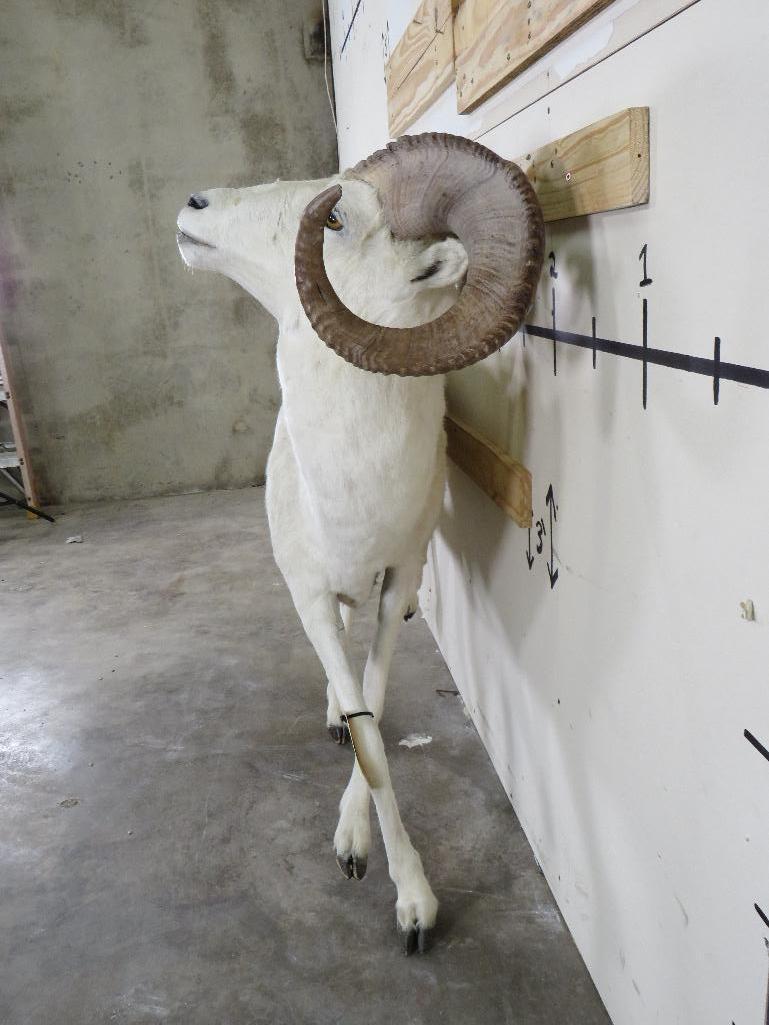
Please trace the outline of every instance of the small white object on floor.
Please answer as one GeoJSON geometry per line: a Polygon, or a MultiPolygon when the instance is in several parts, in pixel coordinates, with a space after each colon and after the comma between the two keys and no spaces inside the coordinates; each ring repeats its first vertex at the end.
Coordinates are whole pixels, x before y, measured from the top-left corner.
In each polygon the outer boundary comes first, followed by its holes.
{"type": "Polygon", "coordinates": [[[73,535],[67,538],[65,544],[79,543],[83,542],[83,534],[76,534],[78,535],[73,535]]]}
{"type": "Polygon", "coordinates": [[[756,620],[755,609],[754,603],[751,599],[747,599],[739,603],[742,610],[741,616],[744,620],[752,622],[756,620]]]}
{"type": "Polygon", "coordinates": [[[408,748],[412,748],[426,745],[432,742],[433,738],[429,735],[423,734],[410,734],[399,741],[399,745],[408,748]]]}

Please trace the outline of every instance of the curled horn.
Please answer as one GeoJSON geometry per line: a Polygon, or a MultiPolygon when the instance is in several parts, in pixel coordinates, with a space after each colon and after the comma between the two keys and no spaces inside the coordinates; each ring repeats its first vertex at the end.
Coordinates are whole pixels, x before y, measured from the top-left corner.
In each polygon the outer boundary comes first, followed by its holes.
{"type": "Polygon", "coordinates": [[[341,185],[334,185],[315,197],[305,209],[298,231],[295,250],[295,276],[301,303],[316,334],[348,362],[369,371],[406,376],[427,376],[467,367],[497,350],[515,334],[532,301],[544,254],[544,223],[538,200],[522,169],[475,142],[449,134],[429,133],[400,138],[360,163],[344,177],[364,180],[377,189],[385,219],[395,237],[402,240],[455,235],[464,246],[469,260],[466,281],[455,304],[435,320],[410,328],[383,327],[361,319],[344,306],[329,282],[323,262],[324,223],[343,193],[341,185]]]}

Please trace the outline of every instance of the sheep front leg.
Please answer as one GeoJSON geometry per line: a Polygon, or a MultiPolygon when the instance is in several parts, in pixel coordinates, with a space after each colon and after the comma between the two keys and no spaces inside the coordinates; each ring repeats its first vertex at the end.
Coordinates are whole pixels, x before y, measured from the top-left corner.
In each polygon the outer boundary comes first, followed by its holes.
{"type": "MultiPolygon", "coordinates": [[[[375,717],[361,716],[354,720],[354,736],[357,757],[352,779],[343,800],[343,810],[349,791],[352,818],[360,827],[357,839],[360,855],[365,856],[368,850],[368,789],[360,764],[366,768],[387,854],[389,871],[397,891],[396,911],[397,923],[404,937],[405,951],[410,954],[414,949],[423,950],[427,933],[435,923],[438,903],[425,877],[420,857],[411,842],[400,816],[392,786],[382,739],[375,717]],[[365,794],[365,826],[361,826],[360,806],[365,794]]],[[[335,599],[330,595],[320,598],[300,613],[305,630],[321,661],[344,713],[370,711],[381,714],[388,667],[398,628],[391,621],[396,612],[402,617],[400,589],[393,584],[398,574],[393,574],[388,588],[386,579],[380,601],[380,622],[372,654],[378,649],[378,654],[367,665],[367,689],[378,702],[378,707],[367,708],[362,688],[351,672],[342,638],[344,628],[335,599]]],[[[405,596],[406,603],[413,592],[413,585],[405,596]]]]}
{"type": "MultiPolygon", "coordinates": [[[[336,693],[330,679],[327,685],[327,712],[326,721],[329,734],[334,742],[339,745],[347,745],[350,741],[349,727],[342,721],[342,710],[339,705],[336,693]]],[[[340,602],[339,609],[344,628],[343,638],[345,642],[349,640],[353,611],[352,607],[340,602]]]]}
{"type": "MultiPolygon", "coordinates": [[[[421,577],[421,564],[415,563],[410,572],[403,569],[388,569],[384,576],[380,596],[376,632],[368,657],[364,674],[363,693],[366,706],[374,715],[377,722],[381,724],[390,666],[401,622],[411,617],[416,609],[416,593],[421,577]]],[[[351,778],[340,803],[340,817],[334,840],[337,861],[343,873],[349,878],[362,879],[366,871],[371,837],[369,815],[370,793],[369,787],[356,761],[351,778]]]]}

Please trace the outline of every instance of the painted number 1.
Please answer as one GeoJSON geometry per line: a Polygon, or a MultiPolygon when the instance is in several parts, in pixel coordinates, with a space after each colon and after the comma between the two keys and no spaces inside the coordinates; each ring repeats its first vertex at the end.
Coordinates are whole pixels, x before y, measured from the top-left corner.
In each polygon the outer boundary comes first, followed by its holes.
{"type": "Polygon", "coordinates": [[[641,248],[638,259],[643,263],[643,278],[640,282],[640,287],[644,287],[650,285],[653,279],[648,276],[647,265],[648,246],[645,242],[642,248],[641,248]]]}

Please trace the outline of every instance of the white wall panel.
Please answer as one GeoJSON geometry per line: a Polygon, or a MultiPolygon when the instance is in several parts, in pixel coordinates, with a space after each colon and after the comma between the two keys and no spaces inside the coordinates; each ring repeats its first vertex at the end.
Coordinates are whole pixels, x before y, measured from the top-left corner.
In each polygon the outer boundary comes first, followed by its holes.
{"type": "MultiPolygon", "coordinates": [[[[712,379],[649,365],[647,408],[642,407],[642,364],[598,352],[595,371],[589,352],[558,343],[555,377],[551,341],[517,336],[499,355],[450,379],[452,407],[531,468],[534,480],[534,517],[546,523],[543,551],[527,568],[527,537],[458,471],[453,471],[423,590],[425,613],[606,1005],[617,1025],[761,1022],[767,985],[766,929],[752,905],[769,912],[769,763],[743,737],[745,727],[769,745],[769,475],[769,391],[724,381],[714,406],[712,379]],[[546,564],[551,539],[546,493],[552,483],[558,510],[553,540],[558,581],[551,589],[546,564]],[[741,619],[740,601],[754,601],[757,621],[741,619]]],[[[722,337],[722,360],[769,369],[769,304],[768,79],[769,9],[763,0],[744,0],[738,9],[719,0],[702,0],[482,135],[482,142],[512,158],[630,105],[650,106],[653,189],[649,206],[549,225],[546,250],[555,252],[557,280],[545,271],[530,322],[549,327],[553,284],[558,328],[590,334],[593,315],[599,336],[641,344],[642,299],[648,300],[649,346],[710,357],[715,335],[722,337]],[[641,289],[640,249],[646,243],[651,284],[641,289]]],[[[340,117],[340,158],[345,166],[387,140],[386,101],[381,69],[387,24],[416,5],[364,2],[355,47],[334,58],[340,117]]],[[[444,129],[472,135],[475,116],[458,117],[450,89],[413,130],[444,129]]]]}

